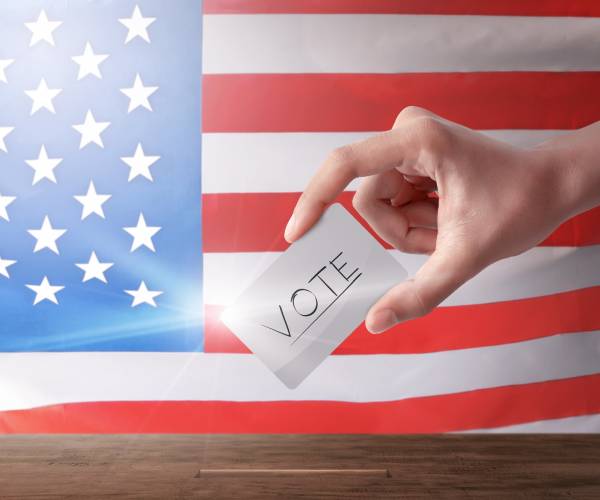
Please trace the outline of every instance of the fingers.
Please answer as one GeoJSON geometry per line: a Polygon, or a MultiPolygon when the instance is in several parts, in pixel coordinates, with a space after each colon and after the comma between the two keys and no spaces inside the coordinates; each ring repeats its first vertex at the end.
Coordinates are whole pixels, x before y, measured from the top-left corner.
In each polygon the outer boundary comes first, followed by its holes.
{"type": "Polygon", "coordinates": [[[405,125],[395,130],[387,131],[364,140],[335,150],[319,169],[300,198],[288,223],[284,236],[289,243],[296,240],[312,227],[326,209],[353,179],[376,174],[402,165],[406,162],[415,163],[419,149],[419,137],[413,129],[405,125]]]}
{"type": "Polygon", "coordinates": [[[367,315],[366,326],[371,333],[380,333],[390,328],[397,323],[425,315],[438,305],[461,285],[480,271],[476,266],[475,259],[470,259],[465,252],[461,252],[450,248],[443,248],[435,251],[413,278],[402,283],[389,290],[371,309],[367,315]]]}
{"type": "Polygon", "coordinates": [[[452,143],[452,132],[450,127],[441,120],[430,116],[423,116],[397,124],[395,129],[379,134],[351,145],[336,149],[319,169],[300,198],[288,223],[284,236],[289,243],[296,240],[315,224],[329,204],[333,202],[349,183],[355,178],[373,175],[396,168],[404,174],[411,176],[428,177],[436,181],[436,173],[441,164],[441,160],[448,153],[452,143]],[[427,158],[427,162],[419,161],[423,156],[427,158]]]}
{"type": "Polygon", "coordinates": [[[416,188],[414,189],[420,190],[426,192],[432,192],[437,190],[437,185],[435,181],[427,177],[408,175],[404,175],[405,180],[411,184],[416,188]]]}
{"type": "Polygon", "coordinates": [[[353,200],[353,204],[361,216],[365,219],[378,235],[392,246],[405,252],[416,253],[430,253],[435,249],[437,218],[437,203],[433,200],[429,200],[404,179],[403,175],[394,170],[364,179],[353,200]]]}
{"type": "Polygon", "coordinates": [[[435,118],[438,119],[442,119],[440,116],[424,108],[416,106],[408,106],[403,108],[397,116],[393,125],[392,128],[393,129],[400,127],[404,122],[418,118],[425,117],[435,118]]]}

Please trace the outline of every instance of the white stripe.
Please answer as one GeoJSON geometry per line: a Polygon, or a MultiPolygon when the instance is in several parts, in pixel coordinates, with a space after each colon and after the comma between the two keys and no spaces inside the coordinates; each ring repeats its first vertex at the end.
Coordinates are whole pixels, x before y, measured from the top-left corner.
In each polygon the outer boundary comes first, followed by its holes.
{"type": "MultiPolygon", "coordinates": [[[[521,255],[497,262],[472,279],[444,301],[442,305],[451,306],[513,300],[550,294],[600,285],[600,245],[585,247],[536,247],[521,255]]],[[[204,253],[204,299],[206,304],[215,305],[230,305],[244,289],[248,287],[282,253],[276,252],[263,253],[204,253]]],[[[391,249],[391,252],[412,276],[428,257],[422,255],[406,254],[391,249]]]]}
{"type": "Polygon", "coordinates": [[[392,73],[425,72],[523,71],[600,70],[600,18],[550,17],[418,15],[296,14],[269,15],[253,14],[249,15],[205,15],[203,25],[203,73],[392,73]]]}
{"type": "Polygon", "coordinates": [[[331,356],[296,390],[287,389],[255,356],[243,354],[155,353],[46,353],[0,354],[0,410],[22,409],[69,402],[101,401],[188,400],[263,401],[274,400],[328,400],[361,402],[398,400],[414,397],[456,393],[485,388],[545,381],[600,373],[600,331],[588,333],[562,335],[506,345],[414,355],[331,356]]]}
{"type": "Polygon", "coordinates": [[[587,415],[557,419],[546,420],[488,429],[482,429],[460,432],[465,434],[472,433],[600,433],[600,413],[593,415],[587,415]]]}
{"type": "MultiPolygon", "coordinates": [[[[371,136],[377,132],[339,133],[322,133],[204,133],[202,139],[202,188],[204,193],[284,192],[300,192],[305,188],[310,178],[329,153],[337,147],[355,142],[371,136]]],[[[529,147],[566,132],[558,130],[491,130],[482,132],[489,136],[522,147],[529,147]]],[[[354,182],[346,189],[355,190],[358,182],[354,182]]]]}

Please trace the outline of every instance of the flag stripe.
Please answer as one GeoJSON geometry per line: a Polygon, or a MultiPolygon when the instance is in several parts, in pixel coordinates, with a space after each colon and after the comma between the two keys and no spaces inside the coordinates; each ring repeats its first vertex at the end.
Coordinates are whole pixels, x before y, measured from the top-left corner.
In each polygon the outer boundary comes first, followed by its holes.
{"type": "MultiPolygon", "coordinates": [[[[289,246],[283,237],[283,231],[295,205],[300,193],[223,193],[202,195],[203,211],[203,252],[250,252],[283,251],[289,246]]],[[[584,213],[564,223],[540,245],[548,246],[579,246],[600,244],[600,207],[584,213]]],[[[352,192],[345,192],[337,200],[354,214],[372,234],[376,235],[352,207],[352,192]]],[[[387,249],[391,246],[379,240],[387,249]]]]}
{"type": "Polygon", "coordinates": [[[396,14],[495,15],[547,16],[600,16],[600,4],[595,0],[507,0],[488,2],[477,0],[316,0],[203,0],[203,10],[204,14],[278,14],[285,13],[304,14],[308,13],[325,14],[396,14]]]}
{"type": "Polygon", "coordinates": [[[390,129],[399,110],[409,105],[423,106],[449,119],[476,129],[572,129],[582,127],[600,119],[600,99],[591,99],[600,87],[600,72],[577,72],[563,73],[541,72],[483,72],[477,73],[355,74],[257,74],[203,75],[203,132],[266,132],[361,131],[390,129]]]}
{"type": "MultiPolygon", "coordinates": [[[[460,306],[517,300],[600,286],[600,245],[576,248],[564,247],[536,247],[520,255],[502,260],[493,264],[462,286],[442,303],[443,306],[460,306]]],[[[204,303],[214,306],[228,306],[282,254],[275,252],[268,253],[210,253],[204,255],[204,303]]],[[[407,254],[394,250],[388,252],[407,269],[409,276],[413,276],[427,259],[427,255],[407,254]]]]}
{"type": "MultiPolygon", "coordinates": [[[[141,366],[119,378],[119,361],[111,360],[111,377],[92,402],[105,408],[107,422],[117,413],[131,429],[176,427],[183,432],[428,432],[499,429],[569,418],[589,418],[600,411],[600,322],[594,309],[600,298],[599,247],[600,208],[566,222],[542,244],[523,255],[497,263],[455,293],[430,316],[400,326],[386,335],[372,336],[360,327],[294,392],[283,387],[218,320],[221,309],[288,247],[281,234],[291,210],[314,170],[333,148],[390,128],[398,112],[407,105],[422,106],[499,139],[524,147],[600,120],[600,100],[592,98],[600,87],[599,36],[600,6],[592,2],[477,2],[473,0],[419,1],[351,0],[342,2],[206,0],[204,7],[204,16],[203,79],[203,165],[205,349],[210,353],[172,363],[172,358],[156,357],[143,379],[168,402],[156,405],[143,396],[141,366]],[[137,410],[144,405],[158,417],[142,421],[137,410]],[[203,387],[190,386],[189,381],[203,379],[203,387]]],[[[67,395],[56,392],[48,399],[35,394],[8,403],[13,409],[67,402],[59,409],[79,419],[89,395],[70,390],[67,395]]],[[[413,272],[425,256],[408,256],[392,251],[413,272]]],[[[349,209],[355,181],[340,198],[349,209]]],[[[101,370],[94,358],[85,361],[86,370],[101,370]]],[[[73,369],[58,370],[58,378],[73,369]]]]}
{"type": "MultiPolygon", "coordinates": [[[[378,133],[376,132],[322,132],[318,133],[219,133],[203,134],[202,143],[202,182],[203,192],[208,194],[246,192],[298,192],[304,189],[317,168],[331,151],[337,147],[359,141],[378,133]]],[[[485,135],[519,147],[531,147],[551,138],[570,132],[563,130],[481,130],[485,135]]],[[[356,180],[346,190],[355,190],[359,184],[356,180]]]]}
{"type": "MultiPolygon", "coordinates": [[[[600,302],[600,286],[553,295],[514,301],[438,308],[425,317],[399,325],[382,335],[370,335],[362,324],[334,351],[333,355],[368,354],[411,354],[496,345],[533,339],[563,333],[600,330],[600,316],[596,313],[600,302]]],[[[249,349],[218,319],[225,307],[206,305],[205,310],[205,352],[228,353],[250,353],[249,349]]]]}
{"type": "Polygon", "coordinates": [[[205,74],[246,73],[401,73],[507,71],[584,71],[600,69],[600,18],[584,17],[538,17],[405,15],[385,16],[376,14],[346,15],[283,14],[279,15],[251,15],[203,16],[203,70],[205,74]]]}
{"type": "Polygon", "coordinates": [[[497,427],[550,418],[561,418],[600,412],[600,375],[563,380],[480,390],[465,393],[389,402],[357,403],[317,401],[240,403],[216,401],[146,402],[102,402],[60,405],[29,410],[0,413],[0,433],[7,434],[29,433],[373,433],[433,433],[497,427]]]}
{"type": "Polygon", "coordinates": [[[464,431],[464,433],[537,433],[600,433],[600,413],[596,414],[543,420],[538,421],[486,429],[476,429],[468,431],[464,431]]]}
{"type": "Polygon", "coordinates": [[[318,400],[360,402],[390,401],[463,392],[502,386],[524,384],[596,374],[600,374],[600,331],[562,335],[496,346],[418,354],[330,356],[296,389],[288,389],[254,356],[243,354],[170,353],[30,353],[0,355],[4,373],[11,373],[11,377],[4,380],[0,411],[24,409],[63,403],[98,401],[145,401],[150,400],[289,401],[318,400]]]}

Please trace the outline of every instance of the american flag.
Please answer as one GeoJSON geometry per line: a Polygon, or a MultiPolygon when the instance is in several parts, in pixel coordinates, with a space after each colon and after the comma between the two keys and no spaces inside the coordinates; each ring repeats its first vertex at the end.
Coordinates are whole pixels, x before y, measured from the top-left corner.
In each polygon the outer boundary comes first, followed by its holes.
{"type": "MultiPolygon", "coordinates": [[[[384,335],[370,336],[361,326],[297,390],[286,389],[219,320],[220,314],[287,246],[281,234],[296,200],[320,161],[335,147],[389,128],[402,107],[415,104],[510,143],[526,146],[600,120],[600,3],[590,0],[523,1],[431,0],[204,0],[72,1],[24,0],[0,6],[0,292],[2,298],[0,344],[0,432],[204,432],[379,433],[477,431],[544,432],[600,431],[600,209],[593,210],[566,223],[542,244],[525,254],[497,263],[457,291],[428,317],[402,324],[384,335]]],[[[391,251],[413,274],[425,258],[391,251]]],[[[354,183],[339,200],[349,209],[354,183]]]]}

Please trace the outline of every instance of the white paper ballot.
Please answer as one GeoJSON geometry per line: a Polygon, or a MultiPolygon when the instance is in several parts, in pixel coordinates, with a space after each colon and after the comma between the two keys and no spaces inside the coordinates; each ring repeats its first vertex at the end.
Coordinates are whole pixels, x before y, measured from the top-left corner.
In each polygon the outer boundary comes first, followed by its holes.
{"type": "Polygon", "coordinates": [[[406,271],[341,205],[335,204],[330,207],[316,225],[298,241],[294,243],[224,312],[222,320],[267,367],[289,388],[296,388],[345,339],[350,335],[364,319],[370,307],[389,289],[406,278],[406,271]]]}

